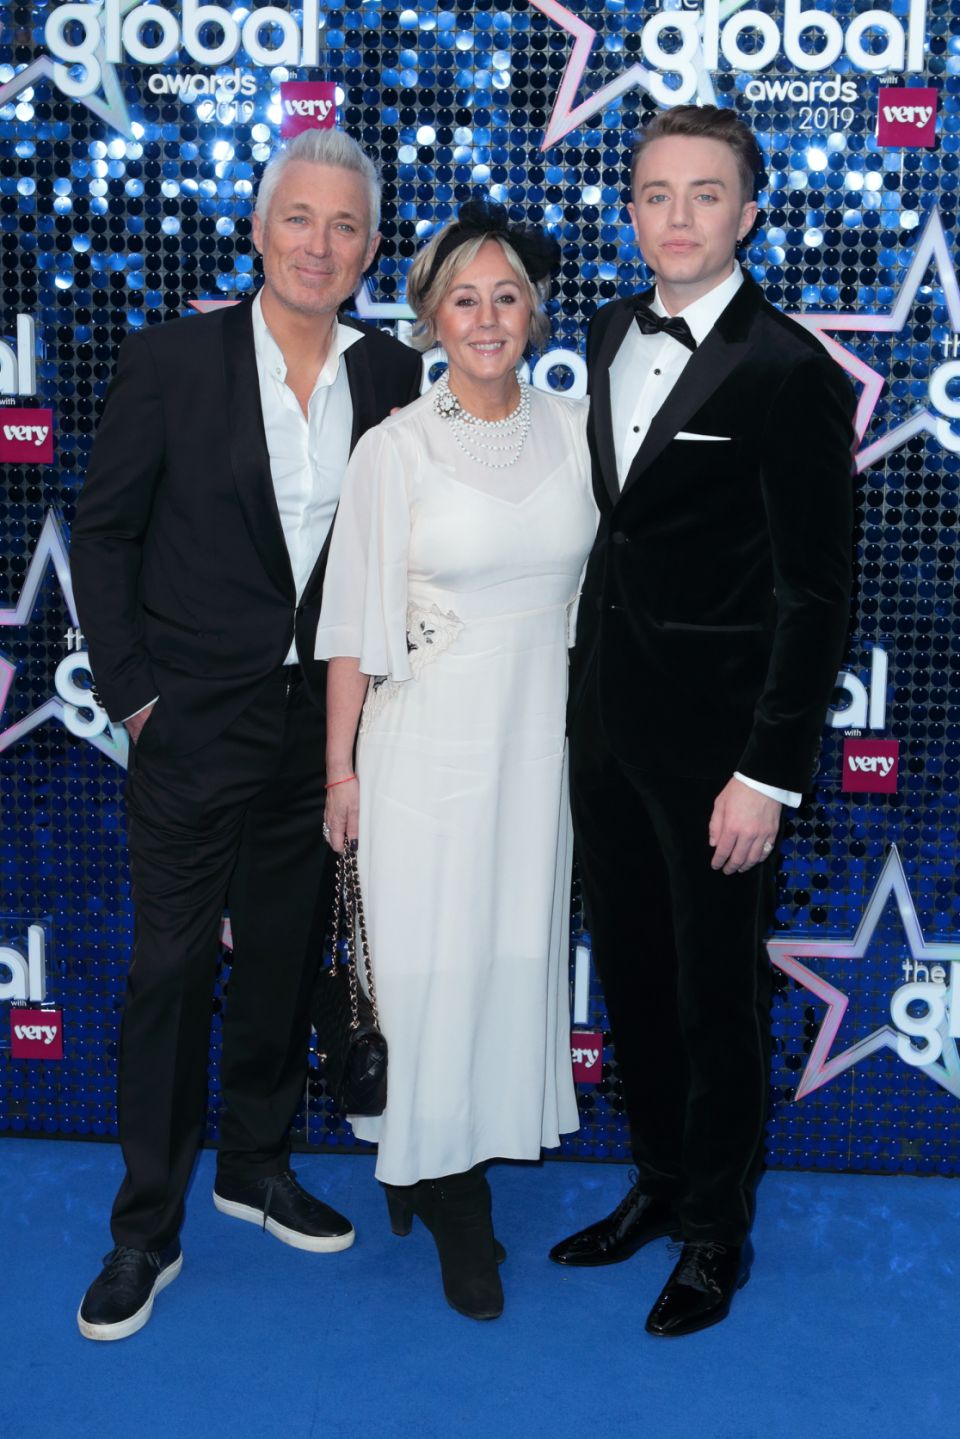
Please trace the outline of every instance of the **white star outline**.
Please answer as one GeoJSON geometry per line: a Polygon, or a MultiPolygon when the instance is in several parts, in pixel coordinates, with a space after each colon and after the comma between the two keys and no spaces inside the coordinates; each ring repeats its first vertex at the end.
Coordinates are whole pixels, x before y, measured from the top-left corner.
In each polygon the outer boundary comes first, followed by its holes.
{"type": "MultiPolygon", "coordinates": [[[[854,313],[822,312],[796,312],[791,317],[817,337],[831,355],[846,371],[863,385],[856,412],[855,427],[858,446],[862,443],[885,384],[883,375],[824,331],[838,331],[846,333],[898,333],[905,328],[910,311],[929,268],[935,265],[940,278],[943,299],[954,334],[960,333],[960,290],[940,209],[934,205],[928,216],[892,310],[887,314],[866,311],[854,313]]],[[[951,432],[949,420],[922,406],[910,416],[858,450],[855,458],[857,471],[861,472],[884,458],[916,435],[928,433],[946,448],[955,453],[960,449],[960,439],[951,432]]]]}
{"type": "MultiPolygon", "coordinates": [[[[556,0],[529,0],[531,7],[541,12],[556,26],[574,37],[574,43],[556,94],[554,105],[540,148],[546,150],[626,93],[636,89],[646,90],[661,104],[665,104],[656,90],[665,90],[662,76],[638,63],[631,66],[579,104],[574,104],[589,58],[599,32],[556,0]]],[[[698,44],[696,55],[688,57],[697,74],[697,102],[704,104],[716,104],[716,97],[711,77],[705,66],[702,44],[698,44]]],[[[721,23],[743,7],[749,0],[720,0],[719,17],[721,23]]],[[[679,0],[664,0],[661,13],[685,10],[679,0]]],[[[705,21],[701,14],[698,29],[702,38],[705,21]]]]}
{"type": "Polygon", "coordinates": [[[415,316],[413,310],[404,302],[374,300],[371,282],[363,277],[353,297],[356,314],[362,319],[367,320],[387,319],[392,320],[413,320],[415,316]]]}
{"type": "MultiPolygon", "coordinates": [[[[797,1102],[873,1053],[886,1047],[897,1053],[900,1032],[888,1023],[836,1054],[830,1054],[849,1004],[849,996],[800,962],[800,958],[863,959],[889,898],[894,896],[912,961],[960,964],[960,943],[941,941],[928,943],[924,938],[897,846],[892,845],[851,941],[792,938],[768,940],[767,948],[771,962],[828,1006],[794,1097],[797,1102]]],[[[943,1045],[941,1058],[930,1064],[910,1066],[923,1072],[954,1096],[960,1098],[960,1058],[955,1040],[949,1035],[946,1017],[938,1030],[943,1045]]]]}
{"type": "MultiPolygon", "coordinates": [[[[24,580],[20,596],[15,605],[0,607],[0,628],[26,628],[31,621],[46,574],[48,565],[52,565],[73,626],[80,630],[69,564],[68,548],[63,529],[55,511],[51,509],[47,514],[24,580]]],[[[53,718],[66,727],[64,700],[54,694],[36,709],[5,729],[0,729],[0,753],[11,747],[33,730],[53,718]]],[[[99,734],[86,737],[88,742],[121,767],[127,767],[128,739],[124,726],[114,726],[108,721],[107,729],[99,734]]],[[[17,667],[0,653],[0,722],[3,717],[17,667]]]]}
{"type": "MultiPolygon", "coordinates": [[[[131,121],[115,65],[107,60],[105,51],[106,41],[104,26],[100,23],[100,43],[93,54],[101,69],[100,93],[74,97],[61,90],[61,95],[70,102],[81,104],[112,129],[128,138],[133,138],[131,121]]],[[[57,85],[56,69],[63,68],[61,62],[53,60],[49,54],[41,54],[0,87],[0,107],[10,103],[18,95],[42,81],[49,80],[57,85]]],[[[121,19],[142,0],[120,0],[119,14],[121,19]]],[[[90,11],[102,13],[104,7],[102,2],[89,5],[90,11]]]]}

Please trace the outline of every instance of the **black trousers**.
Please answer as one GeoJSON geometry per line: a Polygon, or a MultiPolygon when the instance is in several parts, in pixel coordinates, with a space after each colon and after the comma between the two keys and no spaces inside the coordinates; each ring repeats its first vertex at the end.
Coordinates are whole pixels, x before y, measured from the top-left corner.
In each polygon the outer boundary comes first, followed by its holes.
{"type": "Polygon", "coordinates": [[[604,990],[641,1188],[675,1202],[685,1238],[739,1244],[746,1238],[753,1216],[755,1187],[761,1173],[769,1075],[770,967],[763,940],[775,910],[775,874],[770,859],[744,874],[727,876],[711,869],[708,824],[715,798],[731,775],[686,779],[657,771],[655,755],[641,768],[622,763],[610,752],[592,694],[587,695],[572,720],[570,742],[574,831],[592,946],[604,990]]]}
{"type": "Polygon", "coordinates": [[[255,1179],[285,1169],[289,1157],[288,1130],[305,1087],[309,1038],[309,1003],[332,893],[333,860],[322,839],[325,729],[323,717],[291,670],[283,669],[269,679],[248,708],[214,741],[188,756],[169,755],[162,745],[162,723],[151,737],[152,715],[132,753],[127,789],[130,859],[134,906],[134,946],[122,1023],[118,1063],[120,1140],[127,1170],[113,1209],[114,1242],[142,1249],[160,1249],[174,1238],[182,1223],[186,1188],[204,1135],[212,1000],[222,910],[229,905],[234,948],[223,1034],[221,1087],[223,1102],[218,1173],[255,1179]]]}

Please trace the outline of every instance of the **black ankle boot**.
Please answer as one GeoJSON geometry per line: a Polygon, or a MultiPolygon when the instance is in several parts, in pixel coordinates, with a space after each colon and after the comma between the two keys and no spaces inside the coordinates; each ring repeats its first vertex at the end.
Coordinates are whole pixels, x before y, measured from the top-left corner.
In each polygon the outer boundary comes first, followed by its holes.
{"type": "Polygon", "coordinates": [[[444,1292],[449,1304],[461,1314],[476,1319],[494,1319],[502,1313],[504,1298],[497,1267],[497,1258],[492,1223],[490,1190],[481,1165],[464,1173],[446,1176],[409,1187],[410,1206],[432,1234],[439,1254],[444,1292]]]}
{"type": "Polygon", "coordinates": [[[414,1195],[417,1185],[399,1186],[384,1183],[383,1187],[385,1191],[389,1217],[392,1231],[395,1235],[405,1236],[411,1233],[414,1214],[414,1195]]]}
{"type": "MultiPolygon", "coordinates": [[[[420,1185],[399,1186],[383,1183],[392,1232],[396,1235],[403,1237],[411,1233],[414,1216],[416,1212],[414,1197],[420,1185]]],[[[494,1242],[495,1259],[498,1265],[503,1263],[507,1257],[504,1246],[495,1237],[494,1242]]],[[[432,1181],[421,1181],[422,1185],[432,1181]]]]}

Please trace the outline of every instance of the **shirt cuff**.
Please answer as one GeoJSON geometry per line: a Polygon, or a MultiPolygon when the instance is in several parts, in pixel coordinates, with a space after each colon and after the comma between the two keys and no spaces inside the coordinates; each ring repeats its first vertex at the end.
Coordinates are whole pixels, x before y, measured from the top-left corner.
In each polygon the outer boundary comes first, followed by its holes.
{"type": "Polygon", "coordinates": [[[788,807],[797,808],[801,803],[803,794],[782,789],[754,780],[739,772],[735,772],[734,777],[742,783],[764,795],[788,807]]]}
{"type": "Polygon", "coordinates": [[[129,720],[134,718],[143,713],[158,701],[160,695],[157,695],[149,702],[133,713],[125,717],[119,722],[126,724],[129,720]]]}

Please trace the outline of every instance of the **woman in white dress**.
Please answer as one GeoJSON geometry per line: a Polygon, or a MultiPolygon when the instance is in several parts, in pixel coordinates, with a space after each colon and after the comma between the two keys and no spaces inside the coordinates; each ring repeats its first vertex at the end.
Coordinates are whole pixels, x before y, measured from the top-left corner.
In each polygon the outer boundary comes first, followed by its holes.
{"type": "Polygon", "coordinates": [[[585,434],[586,403],[533,391],[516,376],[525,349],[547,335],[542,305],[560,250],[544,232],[508,226],[503,208],[470,201],[416,258],[407,286],[421,348],[441,343],[449,360],[446,375],[429,392],[360,439],[348,469],[331,544],[316,653],[329,661],[326,826],[334,850],[356,840],[381,1022],[389,1048],[388,1099],[383,1117],[351,1120],[357,1136],[378,1142],[377,1177],[385,1184],[394,1232],[407,1234],[417,1214],[436,1238],[447,1301],[471,1318],[496,1318],[504,1305],[484,1162],[492,1158],[534,1159],[579,1124],[570,1064],[567,980],[570,838],[564,763],[567,653],[579,582],[597,523],[585,434]]]}

